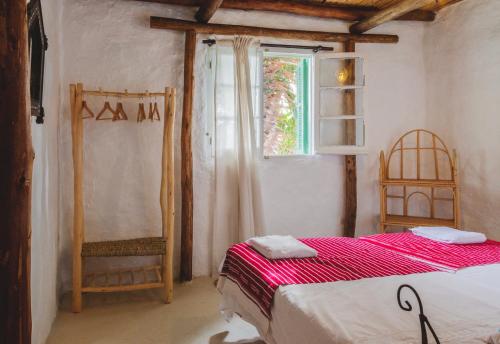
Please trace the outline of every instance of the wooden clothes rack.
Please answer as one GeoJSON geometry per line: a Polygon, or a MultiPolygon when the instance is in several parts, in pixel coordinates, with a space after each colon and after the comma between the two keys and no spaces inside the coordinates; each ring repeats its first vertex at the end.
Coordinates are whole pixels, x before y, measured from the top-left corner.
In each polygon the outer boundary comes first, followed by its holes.
{"type": "Polygon", "coordinates": [[[84,90],[82,83],[70,84],[70,97],[72,132],[72,149],[74,172],[74,208],[73,231],[73,279],[72,308],[73,312],[82,312],[82,293],[126,291],[143,289],[162,288],[165,302],[170,303],[173,297],[173,241],[174,219],[174,187],[173,128],[175,116],[175,89],[168,87],[162,92],[151,93],[147,92],[142,93],[116,92],[84,90]],[[113,241],[85,242],[83,176],[83,119],[84,95],[125,98],[164,97],[164,120],[161,168],[160,203],[162,222],[162,236],[113,241]],[[151,256],[162,256],[160,265],[124,270],[124,269],[84,275],[83,267],[84,257],[151,256]]]}
{"type": "Polygon", "coordinates": [[[441,138],[428,130],[416,129],[408,132],[399,138],[393,146],[386,162],[384,152],[380,151],[380,231],[385,232],[386,228],[390,226],[400,227],[429,226],[444,226],[459,228],[460,224],[460,199],[457,156],[454,150],[452,156],[441,138]],[[418,195],[427,200],[429,205],[429,217],[409,215],[409,207],[411,199],[418,195]],[[435,202],[447,202],[452,204],[452,218],[440,218],[436,216],[435,202]],[[394,199],[402,202],[402,214],[393,214],[388,212],[388,199],[394,199]],[[415,171],[409,171],[404,164],[411,160],[404,158],[413,153],[416,158],[415,171]],[[422,169],[424,151],[431,157],[428,171],[422,169]],[[436,190],[451,189],[451,197],[441,197],[436,194],[436,190]],[[398,187],[402,189],[402,195],[397,195],[387,191],[398,187]],[[443,157],[447,171],[440,169],[439,156],[443,157]],[[424,174],[433,174],[434,178],[425,178],[424,174]],[[391,164],[395,158],[399,160],[391,168],[391,164]],[[391,172],[395,172],[395,177],[391,177],[391,172]],[[409,188],[415,189],[410,193],[409,188]],[[408,172],[413,172],[410,177],[408,172]]]}

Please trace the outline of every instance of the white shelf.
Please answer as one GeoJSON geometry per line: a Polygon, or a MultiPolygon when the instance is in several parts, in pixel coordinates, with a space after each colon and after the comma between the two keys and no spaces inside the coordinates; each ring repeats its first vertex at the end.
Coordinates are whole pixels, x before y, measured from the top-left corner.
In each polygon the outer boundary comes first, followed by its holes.
{"type": "Polygon", "coordinates": [[[361,89],[365,86],[363,85],[347,85],[345,86],[319,86],[320,90],[326,90],[330,89],[337,90],[346,90],[357,89],[361,89]]]}
{"type": "Polygon", "coordinates": [[[316,149],[316,154],[324,154],[345,155],[361,155],[368,154],[368,149],[364,146],[330,146],[326,147],[323,147],[316,149]]]}
{"type": "Polygon", "coordinates": [[[364,118],[364,116],[360,115],[338,115],[334,116],[319,116],[319,119],[322,120],[363,120],[364,118]]]}

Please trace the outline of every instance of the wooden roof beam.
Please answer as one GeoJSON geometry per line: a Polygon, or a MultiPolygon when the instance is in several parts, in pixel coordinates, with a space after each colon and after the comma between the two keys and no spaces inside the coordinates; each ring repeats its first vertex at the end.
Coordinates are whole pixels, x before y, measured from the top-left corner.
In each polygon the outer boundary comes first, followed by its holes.
{"type": "Polygon", "coordinates": [[[221,5],[223,1],[224,0],[205,0],[205,1],[200,7],[198,11],[195,16],[196,20],[203,23],[208,23],[217,10],[221,5]]]}
{"type": "MultiPolygon", "coordinates": [[[[324,3],[320,3],[316,4],[304,2],[293,2],[286,0],[276,0],[272,1],[264,0],[225,0],[220,8],[232,9],[270,11],[286,13],[306,16],[349,21],[358,21],[370,17],[378,12],[379,9],[358,7],[335,6],[324,3]]],[[[436,18],[434,12],[418,10],[406,14],[401,17],[395,18],[397,20],[425,21],[432,21],[436,18]]]]}
{"type": "Polygon", "coordinates": [[[333,42],[341,42],[352,41],[358,43],[397,43],[399,39],[397,35],[371,34],[362,35],[356,34],[313,31],[292,30],[256,27],[236,25],[216,24],[207,24],[169,18],[157,17],[152,16],[150,19],[150,28],[165,29],[181,31],[194,31],[201,34],[238,35],[243,35],[269,37],[274,37],[288,39],[333,42]]]}
{"type": "Polygon", "coordinates": [[[373,28],[403,15],[419,8],[427,4],[429,0],[403,0],[398,3],[380,11],[374,15],[366,19],[360,21],[350,26],[350,32],[353,33],[360,34],[365,32],[373,28]]]}
{"type": "MultiPolygon", "coordinates": [[[[220,6],[223,9],[266,11],[284,13],[321,18],[348,21],[359,21],[370,17],[378,13],[379,10],[372,7],[343,7],[320,3],[316,4],[304,2],[295,2],[284,0],[224,0],[220,6]]],[[[412,21],[433,21],[435,18],[435,13],[431,11],[421,10],[414,10],[393,19],[395,20],[412,21]]],[[[167,4],[190,6],[204,6],[203,0],[141,0],[143,1],[167,4]]]]}

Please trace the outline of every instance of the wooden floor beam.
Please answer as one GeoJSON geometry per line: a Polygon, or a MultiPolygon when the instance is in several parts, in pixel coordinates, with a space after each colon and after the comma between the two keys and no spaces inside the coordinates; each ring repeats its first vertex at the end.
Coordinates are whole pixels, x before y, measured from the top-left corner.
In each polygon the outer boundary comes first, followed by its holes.
{"type": "Polygon", "coordinates": [[[398,35],[385,35],[381,34],[373,35],[363,35],[344,33],[337,33],[314,31],[293,30],[268,28],[235,25],[217,24],[206,24],[176,19],[151,16],[150,23],[151,28],[175,30],[180,31],[191,31],[202,34],[239,35],[243,35],[269,37],[273,37],[287,39],[306,40],[332,42],[345,42],[350,41],[358,43],[398,43],[398,35]]]}
{"type": "Polygon", "coordinates": [[[186,31],[185,45],[184,68],[184,81],[183,106],[181,136],[181,153],[182,159],[181,163],[182,205],[181,225],[182,229],[181,234],[181,260],[180,273],[182,281],[190,281],[192,277],[193,236],[193,194],[192,165],[192,145],[191,141],[192,119],[192,113],[194,86],[194,69],[196,42],[196,32],[192,30],[186,31]]]}
{"type": "Polygon", "coordinates": [[[403,0],[387,8],[380,11],[372,16],[350,26],[350,32],[352,33],[361,34],[371,29],[394,19],[419,8],[427,4],[429,0],[403,0]]]}
{"type": "Polygon", "coordinates": [[[0,167],[0,338],[0,342],[12,344],[31,344],[30,267],[31,208],[31,184],[34,153],[32,149],[28,91],[28,55],[27,4],[26,0],[0,0],[0,167]]]}
{"type": "MultiPolygon", "coordinates": [[[[220,6],[221,9],[228,9],[250,11],[250,10],[275,12],[314,17],[321,18],[349,21],[359,21],[370,17],[376,14],[380,10],[370,7],[344,7],[321,3],[311,3],[295,1],[281,0],[276,0],[272,1],[266,0],[224,0],[220,6]]],[[[435,18],[435,13],[431,11],[421,10],[415,10],[394,19],[396,20],[411,21],[433,21],[435,18]]],[[[202,6],[204,0],[141,0],[143,1],[167,4],[190,6],[202,6]]]]}

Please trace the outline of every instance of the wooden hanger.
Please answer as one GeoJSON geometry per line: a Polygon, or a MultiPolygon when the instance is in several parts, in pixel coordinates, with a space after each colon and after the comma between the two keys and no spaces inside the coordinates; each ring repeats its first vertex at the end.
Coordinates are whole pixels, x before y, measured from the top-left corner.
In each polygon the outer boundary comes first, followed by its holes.
{"type": "Polygon", "coordinates": [[[137,122],[141,122],[146,119],[146,115],[145,110],[144,103],[139,103],[139,105],[137,115],[137,122]]]}
{"type": "Polygon", "coordinates": [[[82,119],[91,118],[95,117],[94,113],[93,112],[88,106],[86,101],[84,100],[83,99],[82,106],[82,119]],[[83,115],[84,111],[88,114],[87,115],[83,115]]]}
{"type": "Polygon", "coordinates": [[[160,121],[160,113],[159,115],[158,107],[156,101],[155,101],[153,106],[153,103],[149,103],[149,119],[152,121],[156,120],[160,121]]]}
{"type": "Polygon", "coordinates": [[[128,116],[126,114],[124,110],[123,105],[121,102],[118,102],[116,106],[116,110],[115,111],[116,115],[116,119],[114,118],[113,117],[113,121],[116,120],[128,120],[128,116]]]}
{"type": "Polygon", "coordinates": [[[102,109],[98,115],[97,114],[96,120],[116,120],[116,111],[111,108],[109,101],[105,101],[104,105],[102,109]],[[111,116],[112,117],[102,117],[104,116],[106,112],[109,112],[111,116]]]}

